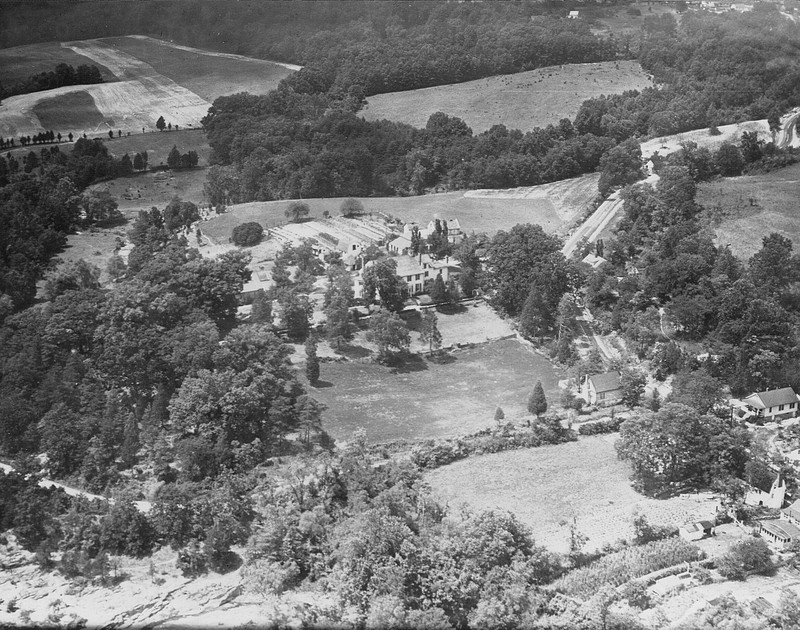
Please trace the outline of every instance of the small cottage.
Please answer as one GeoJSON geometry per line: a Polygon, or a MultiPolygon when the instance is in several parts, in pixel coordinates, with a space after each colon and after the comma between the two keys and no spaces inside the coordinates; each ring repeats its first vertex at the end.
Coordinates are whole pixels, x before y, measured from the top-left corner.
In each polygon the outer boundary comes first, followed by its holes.
{"type": "Polygon", "coordinates": [[[608,406],[616,404],[620,402],[622,397],[621,378],[620,372],[616,371],[601,374],[588,376],[584,377],[581,383],[580,394],[583,399],[590,405],[603,406],[608,406]]]}
{"type": "Polygon", "coordinates": [[[705,520],[685,524],[679,528],[679,536],[684,539],[690,541],[695,541],[715,535],[715,523],[711,521],[705,520]]]}
{"type": "Polygon", "coordinates": [[[791,387],[784,388],[754,393],[741,400],[746,406],[746,407],[759,418],[767,420],[773,420],[791,417],[796,417],[798,410],[798,397],[791,387]]]}

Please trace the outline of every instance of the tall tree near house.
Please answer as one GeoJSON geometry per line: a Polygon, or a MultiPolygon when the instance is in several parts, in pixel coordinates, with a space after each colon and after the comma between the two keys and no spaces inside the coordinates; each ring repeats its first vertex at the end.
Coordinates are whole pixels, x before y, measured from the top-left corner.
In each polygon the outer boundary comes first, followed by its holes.
{"type": "Polygon", "coordinates": [[[636,407],[640,404],[645,391],[646,375],[639,370],[628,368],[621,371],[620,384],[622,392],[621,397],[624,404],[630,408],[636,407]]]}
{"type": "Polygon", "coordinates": [[[418,226],[414,225],[411,230],[411,235],[410,239],[411,243],[410,250],[411,255],[416,256],[424,251],[424,247],[423,243],[418,226]]]}
{"type": "Polygon", "coordinates": [[[156,126],[159,131],[163,131],[166,127],[166,123],[163,116],[160,116],[156,122],[156,126]]]}
{"type": "Polygon", "coordinates": [[[374,342],[378,347],[378,360],[384,362],[407,352],[410,344],[410,337],[408,329],[405,323],[396,313],[381,309],[371,316],[367,339],[374,342]]]}
{"type": "Polygon", "coordinates": [[[315,337],[309,337],[306,341],[305,345],[306,359],[306,366],[305,370],[308,381],[313,385],[319,380],[320,370],[320,362],[317,353],[317,343],[315,337]]]}
{"type": "Polygon", "coordinates": [[[431,299],[435,304],[448,301],[447,288],[441,274],[438,274],[435,279],[429,293],[431,299]]]}
{"type": "Polygon", "coordinates": [[[438,328],[438,323],[436,314],[433,309],[427,309],[422,317],[422,323],[420,331],[420,341],[429,345],[429,355],[433,354],[434,349],[439,350],[442,344],[442,336],[438,328]]]}
{"type": "Polygon", "coordinates": [[[528,399],[527,408],[531,415],[536,415],[538,419],[542,414],[546,412],[548,405],[543,387],[541,381],[538,381],[528,399]]]}
{"type": "Polygon", "coordinates": [[[372,302],[377,291],[382,306],[393,312],[399,312],[403,307],[406,289],[405,283],[396,275],[397,264],[392,258],[383,258],[376,261],[363,272],[363,296],[366,301],[372,302]]]}

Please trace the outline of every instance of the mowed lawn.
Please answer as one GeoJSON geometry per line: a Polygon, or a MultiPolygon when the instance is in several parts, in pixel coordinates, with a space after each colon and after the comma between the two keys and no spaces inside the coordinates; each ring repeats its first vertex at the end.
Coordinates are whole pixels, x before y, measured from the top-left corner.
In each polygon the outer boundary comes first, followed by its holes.
{"type": "Polygon", "coordinates": [[[558,401],[558,380],[562,374],[549,362],[512,339],[499,341],[452,353],[450,362],[440,364],[421,359],[413,363],[412,370],[400,371],[370,362],[321,363],[320,387],[310,389],[310,393],[328,407],[323,416],[323,426],[335,439],[348,441],[358,428],[366,429],[368,442],[379,443],[397,439],[415,440],[463,435],[493,425],[496,406],[502,407],[507,419],[521,421],[527,417],[527,399],[537,380],[542,380],[549,401],[558,401]]]}
{"type": "Polygon", "coordinates": [[[713,517],[716,504],[705,496],[676,498],[662,501],[647,498],[634,491],[629,483],[630,467],[617,459],[614,444],[618,434],[580,437],[577,442],[471,457],[437,469],[426,474],[434,495],[441,501],[456,509],[465,504],[476,510],[497,509],[513,512],[519,519],[530,527],[537,542],[559,552],[567,552],[569,548],[570,526],[574,523],[579,531],[588,537],[587,549],[594,549],[621,538],[629,538],[633,535],[632,520],[637,511],[645,515],[652,524],[678,526],[692,519],[713,517]]]}
{"type": "MultiPolygon", "coordinates": [[[[556,232],[563,223],[553,202],[545,196],[523,199],[480,197],[468,197],[462,192],[452,192],[409,197],[361,198],[366,212],[382,212],[409,222],[417,222],[425,225],[436,216],[440,218],[458,218],[463,230],[468,234],[475,232],[485,232],[492,234],[501,229],[507,230],[519,223],[539,223],[547,233],[556,232]]],[[[272,227],[287,223],[285,211],[291,201],[273,201],[269,202],[254,202],[230,206],[227,212],[205,223],[202,230],[218,242],[226,242],[235,226],[252,221],[260,223],[264,227],[272,227]]],[[[339,198],[303,200],[310,206],[310,218],[321,218],[326,209],[331,215],[339,215],[343,199],[339,198]]]]}
{"type": "Polygon", "coordinates": [[[32,75],[53,71],[58,63],[66,63],[76,69],[80,65],[93,65],[97,66],[104,81],[116,81],[117,79],[111,71],[101,64],[94,62],[86,57],[78,54],[69,48],[63,47],[57,42],[47,42],[0,49],[0,83],[7,87],[19,81],[23,81],[32,75]]]}
{"type": "Polygon", "coordinates": [[[526,131],[556,123],[563,118],[574,119],[583,100],[603,95],[618,94],[628,90],[640,90],[652,85],[649,77],[635,60],[553,66],[515,74],[495,76],[463,83],[371,96],[361,114],[368,120],[386,119],[424,128],[431,114],[440,111],[462,119],[477,133],[485,131],[495,125],[502,124],[508,128],[526,131]]]}
{"type": "Polygon", "coordinates": [[[722,211],[724,218],[716,228],[716,244],[722,246],[729,244],[733,253],[743,259],[749,258],[761,248],[762,238],[776,231],[793,240],[796,250],[800,250],[800,214],[797,209],[800,196],[800,163],[788,167],[765,174],[721,179],[698,185],[698,202],[715,214],[722,211]]]}
{"type": "Polygon", "coordinates": [[[192,51],[174,47],[151,38],[127,37],[104,38],[103,42],[131,55],[153,67],[156,71],[211,102],[217,97],[242,92],[248,92],[254,94],[265,94],[276,88],[279,82],[294,71],[272,62],[244,57],[232,58],[228,56],[220,56],[210,51],[197,50],[192,51]]]}

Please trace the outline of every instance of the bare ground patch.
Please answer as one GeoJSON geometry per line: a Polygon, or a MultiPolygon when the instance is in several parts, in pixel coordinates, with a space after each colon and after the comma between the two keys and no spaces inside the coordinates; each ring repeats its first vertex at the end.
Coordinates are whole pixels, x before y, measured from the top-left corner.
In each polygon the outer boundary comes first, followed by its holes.
{"type": "Polygon", "coordinates": [[[371,96],[362,113],[367,120],[385,119],[407,123],[419,128],[424,127],[431,114],[440,111],[461,118],[478,134],[497,124],[524,131],[557,123],[562,118],[574,119],[582,102],[587,99],[605,94],[618,94],[627,90],[642,89],[651,85],[649,78],[636,61],[621,61],[553,66],[516,74],[496,76],[463,83],[371,96]]]}

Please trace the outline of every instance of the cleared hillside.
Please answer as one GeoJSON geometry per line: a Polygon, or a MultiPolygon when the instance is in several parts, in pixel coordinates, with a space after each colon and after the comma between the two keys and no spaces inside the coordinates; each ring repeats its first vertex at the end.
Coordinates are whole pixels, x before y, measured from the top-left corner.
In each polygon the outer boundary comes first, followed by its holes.
{"type": "Polygon", "coordinates": [[[615,94],[634,89],[640,90],[653,84],[636,61],[620,61],[553,66],[516,74],[504,75],[462,83],[408,91],[387,93],[370,97],[362,113],[367,120],[386,119],[410,124],[417,127],[424,127],[430,115],[438,111],[462,118],[477,134],[497,124],[503,124],[510,129],[528,130],[556,123],[563,118],[574,119],[582,102],[586,99],[604,94],[615,94]]]}

